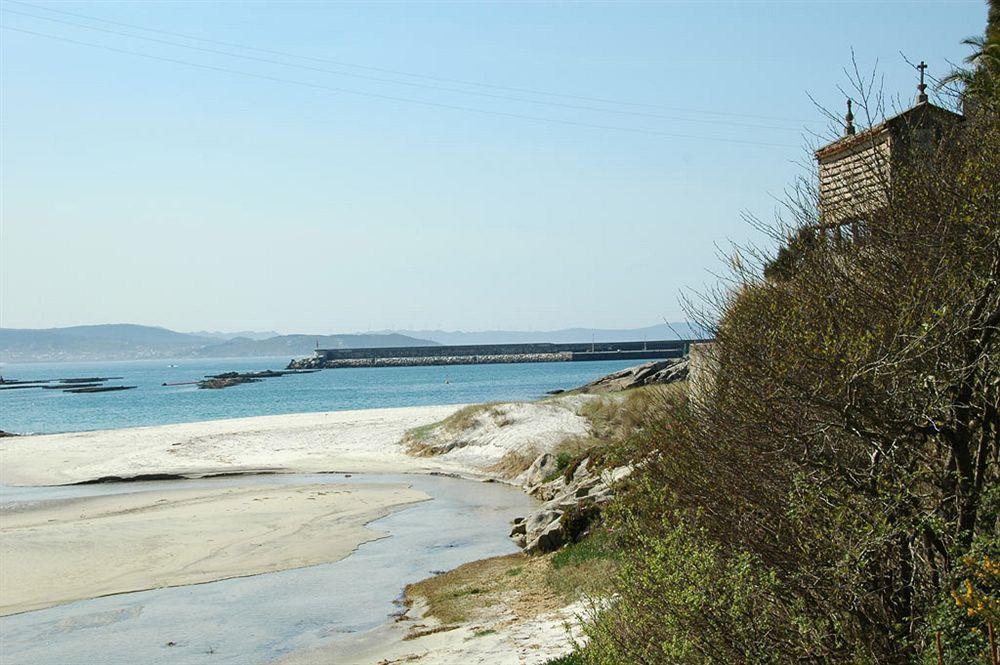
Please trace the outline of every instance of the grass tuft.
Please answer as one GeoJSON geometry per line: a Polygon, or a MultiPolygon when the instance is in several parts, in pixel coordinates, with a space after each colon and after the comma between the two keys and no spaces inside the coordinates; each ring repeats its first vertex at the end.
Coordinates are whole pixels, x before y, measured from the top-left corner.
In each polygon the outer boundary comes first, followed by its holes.
{"type": "Polygon", "coordinates": [[[599,530],[578,542],[568,545],[554,554],[551,561],[553,569],[559,570],[569,566],[579,566],[591,561],[604,560],[610,560],[615,557],[615,553],[605,533],[599,530]]]}
{"type": "Polygon", "coordinates": [[[475,631],[472,636],[472,638],[477,638],[495,634],[498,632],[494,629],[484,629],[486,630],[475,631]]]}

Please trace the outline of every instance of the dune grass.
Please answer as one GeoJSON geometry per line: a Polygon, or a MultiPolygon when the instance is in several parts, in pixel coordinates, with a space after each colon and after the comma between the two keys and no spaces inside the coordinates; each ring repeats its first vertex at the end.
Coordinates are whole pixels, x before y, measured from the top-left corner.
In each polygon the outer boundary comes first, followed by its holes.
{"type": "Polygon", "coordinates": [[[508,414],[504,404],[495,402],[464,406],[440,421],[412,428],[405,433],[402,440],[410,454],[420,456],[430,456],[447,452],[442,446],[446,441],[473,427],[478,419],[486,415],[490,417],[498,427],[504,427],[514,422],[508,414]]]}

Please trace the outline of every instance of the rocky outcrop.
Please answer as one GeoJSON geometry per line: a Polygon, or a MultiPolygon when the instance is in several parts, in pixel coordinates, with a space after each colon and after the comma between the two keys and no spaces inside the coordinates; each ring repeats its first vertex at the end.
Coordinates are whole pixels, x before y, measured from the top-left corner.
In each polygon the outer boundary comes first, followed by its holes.
{"type": "Polygon", "coordinates": [[[246,376],[221,376],[219,377],[213,377],[198,381],[197,384],[199,389],[221,389],[246,383],[252,383],[259,382],[263,379],[246,376]]]}
{"type": "Polygon", "coordinates": [[[211,375],[198,382],[199,389],[221,389],[241,384],[258,382],[266,378],[281,377],[283,373],[270,370],[249,373],[229,372],[216,375],[211,375]]]}
{"type": "Polygon", "coordinates": [[[558,470],[558,464],[556,456],[550,453],[543,453],[536,458],[530,466],[519,479],[525,487],[534,487],[542,484],[547,478],[558,470]]]}
{"type": "Polygon", "coordinates": [[[553,551],[570,542],[574,542],[587,533],[591,525],[599,516],[601,507],[613,498],[614,486],[631,474],[631,467],[625,466],[598,473],[589,470],[591,460],[585,459],[574,468],[571,474],[565,473],[545,482],[556,470],[554,456],[543,452],[520,478],[527,486],[527,492],[545,502],[527,516],[515,518],[509,536],[528,553],[543,553],[553,551]]]}
{"type": "Polygon", "coordinates": [[[681,358],[650,362],[623,370],[598,379],[578,389],[582,393],[600,393],[615,392],[645,386],[659,384],[667,384],[686,379],[688,375],[689,360],[686,356],[681,358]]]}
{"type": "Polygon", "coordinates": [[[322,369],[324,366],[324,359],[316,356],[312,356],[304,358],[294,359],[286,366],[286,370],[322,369]]]}
{"type": "Polygon", "coordinates": [[[287,374],[308,373],[303,371],[284,371],[264,370],[250,373],[229,372],[216,375],[209,375],[204,379],[197,382],[199,389],[221,389],[246,383],[255,383],[267,378],[274,378],[283,376],[287,374]]]}

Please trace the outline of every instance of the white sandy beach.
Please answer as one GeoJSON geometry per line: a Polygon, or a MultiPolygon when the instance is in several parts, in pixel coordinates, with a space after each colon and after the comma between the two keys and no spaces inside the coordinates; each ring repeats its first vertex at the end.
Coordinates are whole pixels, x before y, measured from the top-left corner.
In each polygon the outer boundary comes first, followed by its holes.
{"type": "Polygon", "coordinates": [[[500,405],[496,414],[483,413],[461,437],[461,444],[447,454],[430,457],[409,456],[400,442],[406,431],[444,419],[465,405],[428,406],[280,415],[108,430],[6,438],[0,439],[0,485],[52,485],[78,483],[103,478],[132,478],[153,473],[193,477],[213,474],[269,472],[329,472],[394,473],[444,471],[472,475],[481,475],[510,451],[545,450],[568,437],[588,434],[587,421],[576,413],[576,401],[500,405]]]}
{"type": "Polygon", "coordinates": [[[146,474],[198,475],[268,471],[303,472],[345,471],[350,472],[395,472],[427,470],[436,465],[406,455],[397,443],[408,429],[441,420],[462,406],[451,405],[282,415],[72,433],[4,438],[0,443],[0,483],[8,485],[48,485],[76,483],[111,476],[128,478],[146,474]]]}

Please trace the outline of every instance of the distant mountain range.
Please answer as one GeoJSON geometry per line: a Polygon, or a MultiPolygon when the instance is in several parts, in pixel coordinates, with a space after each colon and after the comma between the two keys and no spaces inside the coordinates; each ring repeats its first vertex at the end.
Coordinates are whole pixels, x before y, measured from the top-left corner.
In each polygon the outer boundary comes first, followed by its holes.
{"type": "MultiPolygon", "coordinates": [[[[445,345],[528,343],[575,343],[641,341],[684,339],[697,339],[711,336],[698,326],[690,323],[666,323],[640,328],[624,329],[569,328],[550,331],[505,331],[501,330],[472,332],[431,330],[402,330],[393,332],[412,337],[428,340],[445,345]]],[[[391,331],[381,331],[375,334],[383,334],[391,331]]]]}
{"type": "Polygon", "coordinates": [[[379,334],[311,335],[277,335],[261,338],[265,333],[240,333],[233,336],[223,333],[182,333],[163,328],[128,324],[108,324],[45,329],[22,329],[0,328],[0,362],[69,361],[94,360],[124,360],[164,358],[299,356],[310,355],[315,348],[356,348],[434,345],[433,341],[419,339],[396,333],[379,334]]]}
{"type": "Polygon", "coordinates": [[[227,340],[238,338],[245,338],[255,340],[263,340],[281,336],[281,333],[274,331],[247,331],[231,332],[209,331],[196,331],[189,334],[199,337],[206,337],[227,340]]]}
{"type": "Polygon", "coordinates": [[[127,324],[112,324],[43,329],[22,329],[0,328],[0,362],[108,360],[129,360],[149,358],[250,357],[285,356],[290,358],[310,355],[315,348],[354,348],[543,342],[556,343],[575,343],[705,338],[697,326],[686,323],[672,323],[632,329],[607,329],[573,328],[550,331],[491,331],[471,332],[430,330],[408,331],[384,331],[356,334],[312,335],[246,331],[235,333],[213,332],[181,333],[164,328],[127,324]]]}

